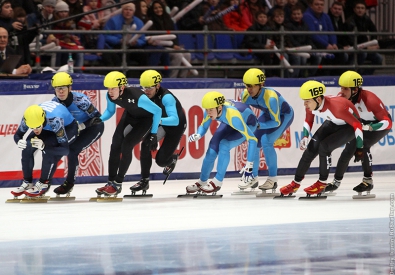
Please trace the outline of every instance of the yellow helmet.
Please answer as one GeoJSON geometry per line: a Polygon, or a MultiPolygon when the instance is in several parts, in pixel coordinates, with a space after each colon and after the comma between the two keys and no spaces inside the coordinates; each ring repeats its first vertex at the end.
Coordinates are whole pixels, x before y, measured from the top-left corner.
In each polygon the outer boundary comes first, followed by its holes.
{"type": "Polygon", "coordinates": [[[323,96],[325,93],[326,89],[325,85],[320,82],[314,80],[310,80],[306,82],[300,87],[300,91],[299,93],[300,97],[304,100],[315,98],[321,96],[323,96]]]}
{"type": "Polygon", "coordinates": [[[244,84],[255,85],[264,83],[266,78],[264,72],[261,70],[256,68],[252,68],[248,70],[244,73],[243,80],[244,84]]]}
{"type": "Polygon", "coordinates": [[[41,107],[38,105],[31,105],[25,110],[24,115],[24,120],[26,124],[28,127],[33,129],[39,127],[44,124],[45,118],[45,112],[42,107],[41,107]]]}
{"type": "Polygon", "coordinates": [[[73,82],[72,78],[68,73],[64,72],[57,72],[52,78],[51,83],[52,87],[70,86],[73,82]]]}
{"type": "Polygon", "coordinates": [[[143,72],[140,77],[140,86],[143,87],[152,87],[156,85],[162,81],[162,78],[160,73],[154,70],[147,70],[143,72]]]}
{"type": "Polygon", "coordinates": [[[221,105],[224,105],[225,101],[225,99],[224,95],[216,91],[212,91],[207,93],[206,93],[202,99],[202,106],[204,109],[208,109],[215,108],[221,105]]]}
{"type": "Polygon", "coordinates": [[[103,84],[106,88],[113,88],[122,86],[127,85],[127,80],[126,76],[122,73],[118,71],[112,71],[105,76],[103,84]]]}
{"type": "Polygon", "coordinates": [[[345,71],[340,77],[338,82],[339,86],[343,87],[352,88],[357,87],[361,87],[363,82],[363,80],[362,76],[358,73],[354,71],[345,71]]]}

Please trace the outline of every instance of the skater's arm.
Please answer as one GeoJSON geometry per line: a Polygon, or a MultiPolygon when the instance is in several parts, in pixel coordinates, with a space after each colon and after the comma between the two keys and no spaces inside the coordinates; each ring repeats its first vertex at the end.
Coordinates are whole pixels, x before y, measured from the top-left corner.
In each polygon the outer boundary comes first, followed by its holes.
{"type": "Polygon", "coordinates": [[[269,114],[272,120],[268,120],[264,122],[260,122],[259,124],[259,128],[262,129],[268,129],[277,127],[281,124],[280,113],[280,104],[278,96],[276,92],[270,89],[266,89],[266,91],[263,96],[263,99],[268,109],[269,114]]]}
{"type": "Polygon", "coordinates": [[[153,122],[151,130],[151,133],[155,134],[157,133],[161,118],[162,113],[162,109],[157,105],[154,103],[144,94],[145,95],[141,95],[138,100],[138,107],[142,108],[153,114],[153,122]]]}
{"type": "Polygon", "coordinates": [[[115,103],[111,102],[109,98],[108,93],[106,95],[107,103],[107,107],[103,114],[102,114],[100,118],[103,122],[111,118],[115,113],[116,107],[115,103]]]}
{"type": "Polygon", "coordinates": [[[198,128],[197,133],[198,134],[201,136],[204,136],[206,133],[211,124],[212,121],[205,111],[204,114],[204,118],[202,122],[198,128]]]}
{"type": "Polygon", "coordinates": [[[161,120],[161,125],[168,126],[175,126],[179,125],[179,119],[176,105],[176,101],[174,97],[170,94],[166,94],[162,99],[162,102],[164,106],[166,111],[167,117],[162,117],[161,120]]]}

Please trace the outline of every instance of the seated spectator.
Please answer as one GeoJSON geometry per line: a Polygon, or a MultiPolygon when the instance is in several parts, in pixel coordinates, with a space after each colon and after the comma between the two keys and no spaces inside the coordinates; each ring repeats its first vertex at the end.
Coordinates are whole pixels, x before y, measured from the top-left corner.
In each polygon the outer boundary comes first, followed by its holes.
{"type": "Polygon", "coordinates": [[[146,1],[144,0],[137,0],[135,4],[136,11],[135,12],[135,16],[139,18],[144,24],[149,20],[148,15],[148,5],[146,1]]]}
{"type": "MultiPolygon", "coordinates": [[[[67,20],[58,23],[54,25],[53,30],[71,30],[71,32],[67,34],[55,34],[55,36],[59,41],[59,45],[63,49],[70,50],[71,54],[74,50],[80,50],[85,49],[81,42],[79,36],[72,34],[76,27],[74,20],[67,20]]],[[[58,1],[55,7],[55,20],[65,19],[65,18],[69,17],[69,8],[66,2],[62,1],[58,1]]],[[[84,63],[84,53],[73,53],[74,66],[78,67],[82,67],[84,63]]],[[[57,59],[57,66],[61,66],[67,63],[67,60],[69,56],[69,53],[59,53],[57,59]]]]}
{"type": "Polygon", "coordinates": [[[200,18],[208,28],[208,30],[217,31],[226,31],[230,30],[224,23],[223,19],[220,13],[221,12],[223,8],[219,0],[208,0],[207,2],[203,2],[202,17],[203,18],[200,18]]]}
{"type": "MultiPolygon", "coordinates": [[[[74,29],[78,24],[78,22],[82,19],[83,15],[82,16],[83,10],[83,1],[79,0],[64,0],[64,2],[68,5],[69,9],[69,16],[80,15],[72,19],[74,22],[74,29]]],[[[57,0],[57,4],[59,1],[63,1],[61,0],[57,0]]]]}
{"type": "Polygon", "coordinates": [[[269,19],[273,19],[273,14],[274,10],[279,9],[283,10],[284,12],[284,21],[289,20],[290,16],[291,16],[291,12],[287,5],[287,0],[275,0],[274,3],[275,3],[272,8],[268,11],[268,15],[269,19]]]}
{"type": "MultiPolygon", "coordinates": [[[[161,0],[154,0],[148,11],[149,18],[153,21],[153,25],[150,30],[165,30],[167,31],[175,29],[174,23],[169,14],[165,10],[165,6],[161,0]]],[[[183,58],[190,63],[191,59],[191,54],[186,52],[185,53],[177,52],[173,52],[169,51],[170,59],[170,66],[181,66],[183,58]]],[[[186,78],[188,74],[188,70],[171,69],[169,77],[174,78],[178,77],[182,78],[186,78]]],[[[179,44],[177,37],[176,39],[172,41],[173,45],[170,49],[178,50],[182,49],[179,44]]],[[[147,41],[150,43],[150,40],[147,41]]]]}
{"type": "MultiPolygon", "coordinates": [[[[294,71],[291,76],[296,78],[301,77],[310,77],[315,76],[317,70],[318,66],[321,62],[321,57],[312,53],[311,53],[309,59],[304,57],[290,54],[289,57],[289,61],[291,65],[306,65],[308,61],[309,61],[309,65],[313,65],[317,66],[317,68],[305,70],[298,69],[294,68],[294,71]]],[[[291,17],[289,21],[285,25],[286,30],[295,31],[308,31],[309,29],[307,25],[303,20],[303,6],[299,4],[293,6],[291,10],[291,17]]],[[[312,45],[312,49],[316,49],[313,43],[310,35],[306,34],[298,34],[296,35],[290,35],[291,43],[293,47],[297,47],[309,45],[312,45]]]]}
{"type": "MultiPolygon", "coordinates": [[[[335,32],[330,18],[327,13],[324,13],[324,0],[311,0],[310,7],[304,12],[303,19],[308,26],[310,31],[326,31],[335,32]]],[[[335,52],[328,52],[334,54],[335,58],[333,59],[322,59],[322,65],[344,65],[347,63],[348,55],[343,52],[336,52],[338,49],[337,43],[337,39],[336,35],[332,34],[318,34],[316,33],[311,35],[314,44],[317,49],[322,49],[329,50],[335,52]]],[[[340,75],[345,69],[327,69],[321,73],[324,75],[340,75]]]]}
{"type": "MultiPolygon", "coordinates": [[[[366,14],[366,5],[363,0],[355,1],[354,10],[353,8],[354,13],[347,19],[346,24],[346,28],[348,31],[352,31],[356,28],[358,32],[370,32],[373,34],[368,37],[367,35],[357,35],[357,44],[363,43],[377,38],[377,36],[373,33],[377,32],[377,28],[370,18],[366,14]]],[[[363,52],[357,54],[357,59],[358,65],[363,65],[367,60],[371,62],[372,65],[382,65],[383,57],[375,51],[369,52],[363,52]]],[[[375,68],[367,68],[365,69],[359,69],[358,73],[365,75],[370,75],[374,74],[375,68]]],[[[375,50],[380,48],[379,44],[367,47],[367,50],[375,50]]],[[[351,46],[354,44],[350,42],[351,46]]]]}
{"type": "MultiPolygon", "coordinates": [[[[271,35],[265,34],[248,34],[248,33],[244,35],[240,48],[247,49],[266,49],[268,50],[273,49],[274,45],[266,42],[271,39],[271,35]]],[[[266,14],[263,10],[257,12],[254,19],[255,23],[246,30],[248,31],[259,31],[266,32],[271,30],[268,24],[268,19],[266,14]]],[[[273,53],[262,53],[254,52],[254,56],[255,56],[260,60],[263,65],[272,65],[273,61],[273,53]]],[[[265,69],[265,75],[268,77],[274,76],[270,69],[265,69]]]]}
{"type": "Polygon", "coordinates": [[[243,25],[247,25],[249,27],[253,25],[256,21],[255,22],[256,17],[256,13],[259,12],[263,11],[267,16],[268,7],[267,9],[266,2],[258,0],[245,0],[241,3],[240,7],[242,15],[243,25]]]}
{"type": "MultiPolygon", "coordinates": [[[[9,46],[8,45],[8,36],[9,38],[8,32],[5,28],[1,27],[0,28],[0,67],[1,67],[5,59],[11,55],[16,55],[17,53],[9,46]]],[[[23,64],[22,66],[22,59],[13,71],[12,74],[17,75],[25,74],[29,74],[33,71],[32,70],[31,66],[28,64],[23,64]]]]}
{"type": "MultiPolygon", "coordinates": [[[[78,22],[78,28],[84,30],[101,30],[104,25],[104,11],[98,11],[98,12],[87,14],[78,22]]],[[[83,34],[82,39],[84,47],[88,49],[97,49],[97,42],[98,34],[83,34]]],[[[88,12],[96,10],[98,7],[98,0],[87,0],[86,3],[88,4],[83,7],[83,12],[88,12]]]]}
{"type": "Polygon", "coordinates": [[[232,6],[236,7],[234,10],[228,13],[223,16],[223,21],[226,27],[229,29],[236,31],[246,31],[249,27],[243,19],[243,18],[239,4],[239,0],[227,0],[223,2],[226,7],[228,7],[232,6]]]}
{"type": "MultiPolygon", "coordinates": [[[[179,30],[203,30],[203,26],[205,25],[202,14],[203,14],[203,2],[200,2],[199,4],[185,14],[184,13],[183,17],[176,22],[177,25],[179,30]]],[[[190,4],[193,0],[184,0],[180,3],[179,7],[179,11],[181,11],[190,4]]]]}

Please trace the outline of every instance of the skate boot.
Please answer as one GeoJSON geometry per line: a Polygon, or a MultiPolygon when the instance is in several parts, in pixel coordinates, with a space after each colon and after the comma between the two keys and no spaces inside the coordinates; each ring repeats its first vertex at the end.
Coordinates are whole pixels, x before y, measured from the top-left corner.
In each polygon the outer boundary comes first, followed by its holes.
{"type": "Polygon", "coordinates": [[[366,198],[375,198],[375,196],[374,194],[370,194],[370,192],[373,188],[373,182],[372,178],[364,177],[361,183],[352,189],[357,192],[358,192],[358,195],[353,196],[353,199],[366,198]],[[363,195],[362,192],[367,192],[366,195],[363,195]]]}
{"type": "Polygon", "coordinates": [[[296,193],[300,186],[300,184],[294,181],[291,182],[291,183],[287,185],[280,188],[280,192],[282,197],[285,196],[292,196],[293,193],[296,193]]]}
{"type": "Polygon", "coordinates": [[[29,197],[41,197],[50,189],[50,185],[49,181],[44,181],[44,183],[40,181],[37,181],[35,185],[31,188],[24,191],[24,194],[29,197]]]}
{"type": "Polygon", "coordinates": [[[11,191],[11,193],[14,197],[14,199],[17,199],[17,197],[23,195],[26,190],[33,188],[33,184],[32,183],[25,180],[24,180],[21,186],[16,188],[15,189],[11,191]]]}
{"type": "Polygon", "coordinates": [[[209,194],[207,193],[212,193],[212,195],[216,195],[216,192],[220,190],[223,183],[215,178],[214,179],[203,185],[199,185],[199,189],[204,193],[209,194]]]}
{"type": "Polygon", "coordinates": [[[260,189],[265,192],[267,191],[265,190],[269,190],[271,189],[273,194],[274,193],[275,193],[277,186],[277,179],[275,178],[271,178],[269,177],[264,184],[260,185],[259,188],[260,189]]]}
{"type": "Polygon", "coordinates": [[[316,194],[318,196],[320,196],[323,191],[324,193],[325,187],[326,189],[327,184],[322,182],[319,180],[317,182],[310,186],[304,189],[304,190],[307,194],[307,197],[311,197],[309,196],[316,194]]]}
{"type": "Polygon", "coordinates": [[[199,192],[201,191],[199,187],[203,185],[206,185],[207,183],[207,181],[204,182],[199,179],[196,183],[192,185],[188,185],[186,188],[186,190],[187,194],[191,194],[194,193],[199,192]]]}
{"type": "Polygon", "coordinates": [[[178,160],[179,155],[178,154],[174,154],[173,156],[173,160],[172,163],[165,167],[163,171],[163,174],[168,175],[170,175],[173,171],[175,168],[176,164],[178,160]]]}
{"type": "Polygon", "coordinates": [[[57,196],[66,194],[66,197],[69,197],[71,192],[73,189],[74,183],[70,183],[66,180],[63,184],[54,189],[54,193],[58,194],[57,195],[57,196]]]}
{"type": "Polygon", "coordinates": [[[337,190],[341,183],[341,181],[335,179],[329,184],[327,184],[327,185],[324,192],[329,192],[330,194],[334,192],[333,191],[337,190]]]}
{"type": "Polygon", "coordinates": [[[132,195],[135,195],[135,193],[142,190],[142,195],[145,195],[147,190],[149,189],[149,178],[143,178],[137,183],[130,187],[131,192],[132,190],[132,195]]]}
{"type": "Polygon", "coordinates": [[[113,195],[115,199],[120,192],[121,194],[122,188],[122,183],[118,183],[115,181],[109,181],[104,190],[102,190],[103,194],[106,196],[111,196],[113,195]]]}
{"type": "Polygon", "coordinates": [[[110,185],[112,181],[108,181],[108,183],[104,186],[96,189],[95,192],[97,193],[98,197],[102,197],[100,196],[104,194],[104,193],[103,191],[110,185]]]}
{"type": "Polygon", "coordinates": [[[254,189],[258,186],[259,182],[258,176],[256,177],[251,181],[247,183],[246,183],[243,181],[241,181],[238,185],[238,187],[241,189],[239,190],[244,190],[248,188],[254,189]]]}

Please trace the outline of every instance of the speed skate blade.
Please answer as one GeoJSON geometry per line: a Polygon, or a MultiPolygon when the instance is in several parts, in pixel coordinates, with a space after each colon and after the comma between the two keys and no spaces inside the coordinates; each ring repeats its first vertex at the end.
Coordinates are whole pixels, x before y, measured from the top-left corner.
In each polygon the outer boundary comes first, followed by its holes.
{"type": "Polygon", "coordinates": [[[102,198],[98,198],[97,200],[98,204],[99,202],[102,203],[118,202],[122,202],[123,200],[123,198],[113,197],[104,197],[102,198]]]}
{"type": "Polygon", "coordinates": [[[289,199],[297,197],[294,195],[284,195],[286,196],[279,194],[281,195],[273,197],[273,199],[289,199]]]}
{"type": "Polygon", "coordinates": [[[4,202],[9,203],[20,203],[20,200],[22,200],[22,198],[15,198],[11,199],[8,199],[4,202]]]}
{"type": "Polygon", "coordinates": [[[195,195],[196,197],[196,194],[191,193],[193,194],[188,194],[178,195],[177,198],[194,198],[195,195]]]}
{"type": "Polygon", "coordinates": [[[231,195],[256,195],[256,194],[260,192],[258,191],[252,190],[248,190],[248,191],[244,189],[245,190],[241,189],[238,191],[232,192],[231,195]]]}
{"type": "Polygon", "coordinates": [[[257,192],[256,197],[277,197],[281,195],[280,193],[270,193],[260,192],[262,193],[258,193],[257,192]]]}
{"type": "Polygon", "coordinates": [[[299,197],[299,200],[323,200],[327,199],[327,196],[322,196],[323,195],[319,196],[313,196],[299,197]]]}
{"type": "Polygon", "coordinates": [[[39,198],[35,197],[27,197],[20,200],[20,203],[47,203],[50,197],[48,196],[46,196],[44,197],[39,198]]]}
{"type": "Polygon", "coordinates": [[[325,196],[336,196],[337,193],[335,192],[327,192],[323,193],[325,196]]]}
{"type": "Polygon", "coordinates": [[[68,196],[64,197],[57,196],[55,197],[50,197],[50,199],[48,200],[53,201],[70,201],[75,200],[75,197],[70,197],[72,196],[66,197],[68,196]]]}
{"type": "Polygon", "coordinates": [[[141,195],[142,194],[138,195],[124,195],[123,198],[132,199],[137,199],[152,198],[153,196],[153,194],[147,194],[141,195]]]}
{"type": "Polygon", "coordinates": [[[222,195],[209,195],[203,194],[205,195],[199,194],[201,195],[194,195],[194,198],[197,199],[216,199],[221,198],[224,196],[222,195]]]}
{"type": "Polygon", "coordinates": [[[364,195],[353,195],[352,198],[355,199],[369,199],[374,198],[377,196],[374,194],[368,194],[364,195]]]}
{"type": "Polygon", "coordinates": [[[105,197],[91,197],[89,200],[89,202],[97,202],[98,199],[102,199],[105,197]]]}

